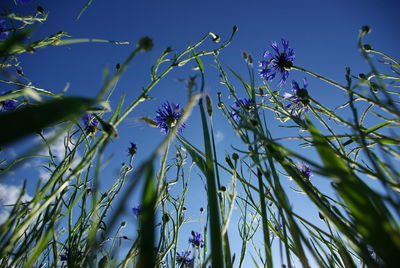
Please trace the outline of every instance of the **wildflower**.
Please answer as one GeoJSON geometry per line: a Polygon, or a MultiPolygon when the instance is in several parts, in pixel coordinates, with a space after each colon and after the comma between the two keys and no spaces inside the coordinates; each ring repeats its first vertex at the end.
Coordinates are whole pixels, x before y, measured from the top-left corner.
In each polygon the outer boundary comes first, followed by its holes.
{"type": "Polygon", "coordinates": [[[191,251],[182,251],[181,253],[177,252],[177,257],[176,259],[178,264],[183,266],[186,267],[193,263],[194,259],[195,258],[190,258],[191,251]]]}
{"type": "Polygon", "coordinates": [[[204,245],[204,240],[202,239],[202,235],[200,233],[193,231],[191,232],[192,236],[193,237],[189,238],[189,243],[191,243],[193,247],[200,247],[198,246],[203,247],[204,245]]]}
{"type": "Polygon", "coordinates": [[[297,163],[296,167],[301,174],[308,179],[312,176],[312,173],[310,167],[306,164],[302,162],[298,163],[297,163]]]}
{"type": "MultiPolygon", "coordinates": [[[[15,100],[3,100],[5,101],[0,101],[0,112],[5,112],[15,110],[17,105],[15,100]]],[[[4,95],[5,93],[6,92],[1,92],[0,95],[4,95]]]]}
{"type": "MultiPolygon", "coordinates": [[[[163,133],[168,133],[168,131],[176,125],[179,119],[182,115],[182,109],[181,109],[179,104],[173,104],[175,103],[170,104],[169,102],[165,102],[162,106],[162,109],[160,109],[156,112],[156,116],[154,119],[157,125],[163,133]]],[[[181,132],[186,125],[183,122],[177,131],[181,132]]]]}
{"type": "Polygon", "coordinates": [[[130,148],[128,149],[129,155],[133,156],[134,155],[136,154],[137,150],[137,146],[136,144],[131,142],[130,144],[131,144],[130,148]]]}
{"type": "Polygon", "coordinates": [[[242,57],[246,63],[246,64],[251,65],[253,64],[253,60],[251,54],[247,53],[246,51],[242,51],[241,53],[242,57]]]}
{"type": "Polygon", "coordinates": [[[132,211],[135,216],[138,217],[142,209],[142,205],[140,204],[136,205],[138,206],[132,208],[132,211]]]}
{"type": "Polygon", "coordinates": [[[262,69],[259,69],[260,76],[269,82],[271,82],[275,78],[276,74],[280,74],[281,78],[279,82],[279,86],[283,86],[286,82],[289,75],[288,71],[292,68],[295,57],[294,50],[289,47],[289,43],[286,39],[282,39],[283,50],[284,51],[280,52],[278,45],[276,41],[272,42],[271,46],[274,50],[276,54],[275,56],[269,51],[265,51],[263,57],[268,59],[260,61],[259,65],[262,69]]]}
{"type": "Polygon", "coordinates": [[[232,112],[232,117],[233,117],[235,121],[239,121],[243,118],[240,116],[251,116],[255,111],[255,104],[253,100],[251,99],[239,99],[230,107],[234,110],[232,112]]]}
{"type": "Polygon", "coordinates": [[[82,119],[86,130],[88,134],[92,134],[95,133],[96,129],[99,122],[98,121],[93,114],[89,113],[88,113],[84,115],[82,119]]]}
{"type": "Polygon", "coordinates": [[[306,78],[304,78],[303,83],[303,88],[300,88],[299,84],[295,81],[293,79],[292,84],[292,90],[293,94],[287,93],[284,94],[284,98],[287,100],[293,102],[285,107],[289,109],[290,109],[296,113],[296,114],[300,114],[302,111],[307,112],[309,109],[309,105],[310,101],[308,97],[308,93],[307,89],[308,85],[306,78]]]}
{"type": "Polygon", "coordinates": [[[7,29],[5,24],[6,22],[6,20],[2,19],[0,19],[0,41],[2,41],[6,39],[9,34],[9,30],[7,29]]]}

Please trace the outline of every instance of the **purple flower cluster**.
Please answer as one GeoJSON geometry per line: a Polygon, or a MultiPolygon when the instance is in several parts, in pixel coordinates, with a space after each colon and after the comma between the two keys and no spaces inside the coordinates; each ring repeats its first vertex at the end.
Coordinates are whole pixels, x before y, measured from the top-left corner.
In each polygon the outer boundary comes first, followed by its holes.
{"type": "Polygon", "coordinates": [[[234,102],[234,104],[230,107],[233,109],[232,114],[233,119],[238,122],[241,121],[242,117],[251,116],[254,114],[255,110],[255,104],[253,100],[251,99],[238,99],[238,100],[234,102]]]}
{"type": "MultiPolygon", "coordinates": [[[[179,119],[182,115],[182,109],[181,109],[179,104],[169,103],[170,102],[165,102],[162,106],[162,108],[157,111],[154,120],[159,128],[160,128],[161,132],[166,133],[168,133],[177,123],[179,119]]],[[[182,123],[178,131],[181,132],[186,125],[182,123]]]]}
{"type": "Polygon", "coordinates": [[[287,93],[284,94],[284,98],[287,100],[293,102],[286,106],[286,108],[291,109],[292,112],[295,112],[296,116],[302,112],[307,112],[309,109],[309,105],[310,101],[308,97],[308,93],[307,89],[308,85],[306,78],[304,78],[303,83],[303,88],[300,88],[299,84],[297,82],[293,80],[292,83],[292,90],[293,94],[287,93]]]}
{"type": "Polygon", "coordinates": [[[308,179],[312,176],[312,173],[310,167],[306,164],[302,162],[298,162],[300,163],[297,163],[296,167],[301,174],[308,179]]]}
{"type": "Polygon", "coordinates": [[[184,267],[188,267],[190,265],[194,262],[194,258],[190,258],[191,253],[192,252],[187,250],[185,251],[181,251],[181,253],[177,252],[177,259],[176,257],[177,262],[179,265],[183,265],[184,267]]]}
{"type": "Polygon", "coordinates": [[[204,245],[204,240],[202,239],[202,235],[200,233],[193,231],[191,232],[192,236],[193,237],[189,238],[189,243],[191,243],[193,247],[203,247],[204,245]]]}
{"type": "Polygon", "coordinates": [[[142,210],[142,206],[143,205],[139,204],[138,205],[132,208],[132,212],[134,215],[134,216],[138,217],[140,213],[142,210]]]}
{"type": "Polygon", "coordinates": [[[274,56],[269,50],[265,51],[263,57],[267,59],[260,61],[259,66],[260,67],[259,72],[262,78],[270,82],[274,79],[277,74],[281,76],[281,78],[279,82],[279,86],[283,86],[286,82],[289,75],[288,71],[292,68],[294,59],[295,59],[295,54],[293,49],[289,47],[289,42],[283,38],[282,41],[283,51],[281,52],[278,47],[277,41],[272,42],[271,46],[276,53],[274,56]]]}
{"type": "Polygon", "coordinates": [[[93,114],[88,113],[84,115],[82,119],[85,126],[86,127],[96,127],[98,125],[98,121],[93,114]]]}

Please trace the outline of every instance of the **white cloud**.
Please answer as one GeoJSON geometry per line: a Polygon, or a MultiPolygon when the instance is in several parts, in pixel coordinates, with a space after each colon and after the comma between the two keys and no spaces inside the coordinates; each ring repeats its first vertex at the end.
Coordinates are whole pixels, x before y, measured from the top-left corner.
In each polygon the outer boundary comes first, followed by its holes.
{"type": "Polygon", "coordinates": [[[216,143],[217,143],[221,142],[224,138],[224,136],[223,132],[222,132],[218,130],[215,135],[215,139],[216,143]]]}
{"type": "MultiPolygon", "coordinates": [[[[11,205],[15,204],[21,193],[22,188],[14,185],[0,184],[0,224],[4,222],[8,217],[10,212],[12,209],[11,205]]],[[[21,201],[26,202],[32,199],[32,197],[25,193],[22,197],[21,201]]]]}

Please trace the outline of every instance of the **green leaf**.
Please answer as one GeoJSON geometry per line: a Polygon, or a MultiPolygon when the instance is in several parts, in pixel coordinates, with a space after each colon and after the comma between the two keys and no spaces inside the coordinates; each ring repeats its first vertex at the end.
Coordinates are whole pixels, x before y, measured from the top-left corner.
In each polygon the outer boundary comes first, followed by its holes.
{"type": "Polygon", "coordinates": [[[82,114],[91,106],[95,104],[92,99],[75,97],[69,97],[67,98],[59,99],[36,105],[27,105],[24,107],[15,111],[0,114],[0,124],[2,127],[2,132],[0,138],[0,147],[8,143],[13,142],[27,135],[38,131],[50,125],[61,121],[62,120],[71,120],[82,114]]]}

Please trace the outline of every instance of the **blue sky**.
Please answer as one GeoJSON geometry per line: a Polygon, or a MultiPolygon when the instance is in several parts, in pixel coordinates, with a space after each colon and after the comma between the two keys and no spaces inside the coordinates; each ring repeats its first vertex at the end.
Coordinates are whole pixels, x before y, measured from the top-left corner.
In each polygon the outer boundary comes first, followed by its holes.
{"type": "MultiPolygon", "coordinates": [[[[270,42],[286,37],[296,54],[295,65],[311,70],[343,83],[345,67],[350,66],[355,74],[366,71],[366,66],[357,49],[357,35],[362,25],[369,25],[373,31],[366,39],[372,46],[395,57],[399,57],[399,26],[398,13],[400,5],[396,0],[380,1],[376,0],[340,1],[224,1],[199,1],[177,0],[167,1],[95,0],[78,21],[76,17],[85,1],[32,0],[30,4],[15,6],[12,0],[4,0],[0,5],[0,10],[12,10],[27,14],[34,12],[36,5],[42,5],[49,14],[48,21],[43,25],[37,25],[31,37],[32,41],[49,36],[61,30],[66,32],[73,38],[97,38],[131,42],[131,45],[120,45],[91,43],[41,49],[34,54],[24,54],[20,58],[24,73],[37,86],[59,93],[69,83],[68,95],[95,96],[102,84],[102,70],[108,67],[113,73],[116,64],[122,62],[134,47],[136,41],[143,36],[151,36],[155,45],[152,51],[138,56],[119,82],[115,95],[111,100],[111,106],[115,108],[121,95],[126,94],[126,104],[133,100],[149,82],[149,72],[151,65],[168,45],[178,52],[195,42],[209,32],[216,32],[224,41],[228,38],[234,25],[240,27],[232,43],[219,57],[223,63],[233,68],[246,77],[246,67],[240,55],[240,51],[248,51],[257,63],[266,49],[270,49],[270,42]]],[[[155,117],[155,112],[165,100],[184,104],[187,96],[184,85],[177,80],[196,74],[191,69],[193,65],[171,72],[167,78],[153,89],[150,94],[155,99],[141,104],[133,111],[128,122],[121,125],[119,129],[120,138],[114,140],[108,152],[113,159],[103,174],[104,185],[113,177],[121,162],[128,160],[127,149],[131,141],[138,144],[137,164],[144,159],[159,143],[163,137],[159,130],[148,127],[136,119],[142,116],[155,117]]],[[[308,77],[310,94],[333,109],[344,102],[345,95],[340,90],[326,85],[312,77],[308,77]]],[[[222,158],[225,152],[233,153],[230,145],[238,140],[222,115],[217,112],[214,117],[215,129],[219,138],[218,147],[222,158]]],[[[227,98],[228,92],[220,84],[211,59],[206,60],[206,88],[216,104],[216,92],[221,91],[226,102],[232,102],[227,98]]],[[[183,135],[195,144],[202,145],[199,133],[199,114],[194,112],[183,135]]],[[[207,205],[203,202],[197,203],[193,200],[205,200],[205,192],[193,192],[192,210],[187,211],[198,218],[198,209],[207,205]]],[[[273,134],[277,137],[295,135],[293,131],[277,127],[277,122],[273,122],[273,134]]],[[[304,74],[292,70],[288,81],[303,79],[304,74]]],[[[203,46],[208,49],[216,47],[209,39],[203,46]]],[[[10,177],[10,183],[17,185],[19,180],[10,177]]],[[[194,187],[199,186],[199,180],[194,176],[194,187]]],[[[282,91],[290,92],[289,82],[282,91]]],[[[256,79],[256,84],[261,85],[262,79],[256,79]]],[[[135,196],[129,206],[135,205],[135,196]]],[[[20,177],[28,177],[27,172],[20,177]]],[[[276,86],[275,80],[271,85],[276,86]]]]}

